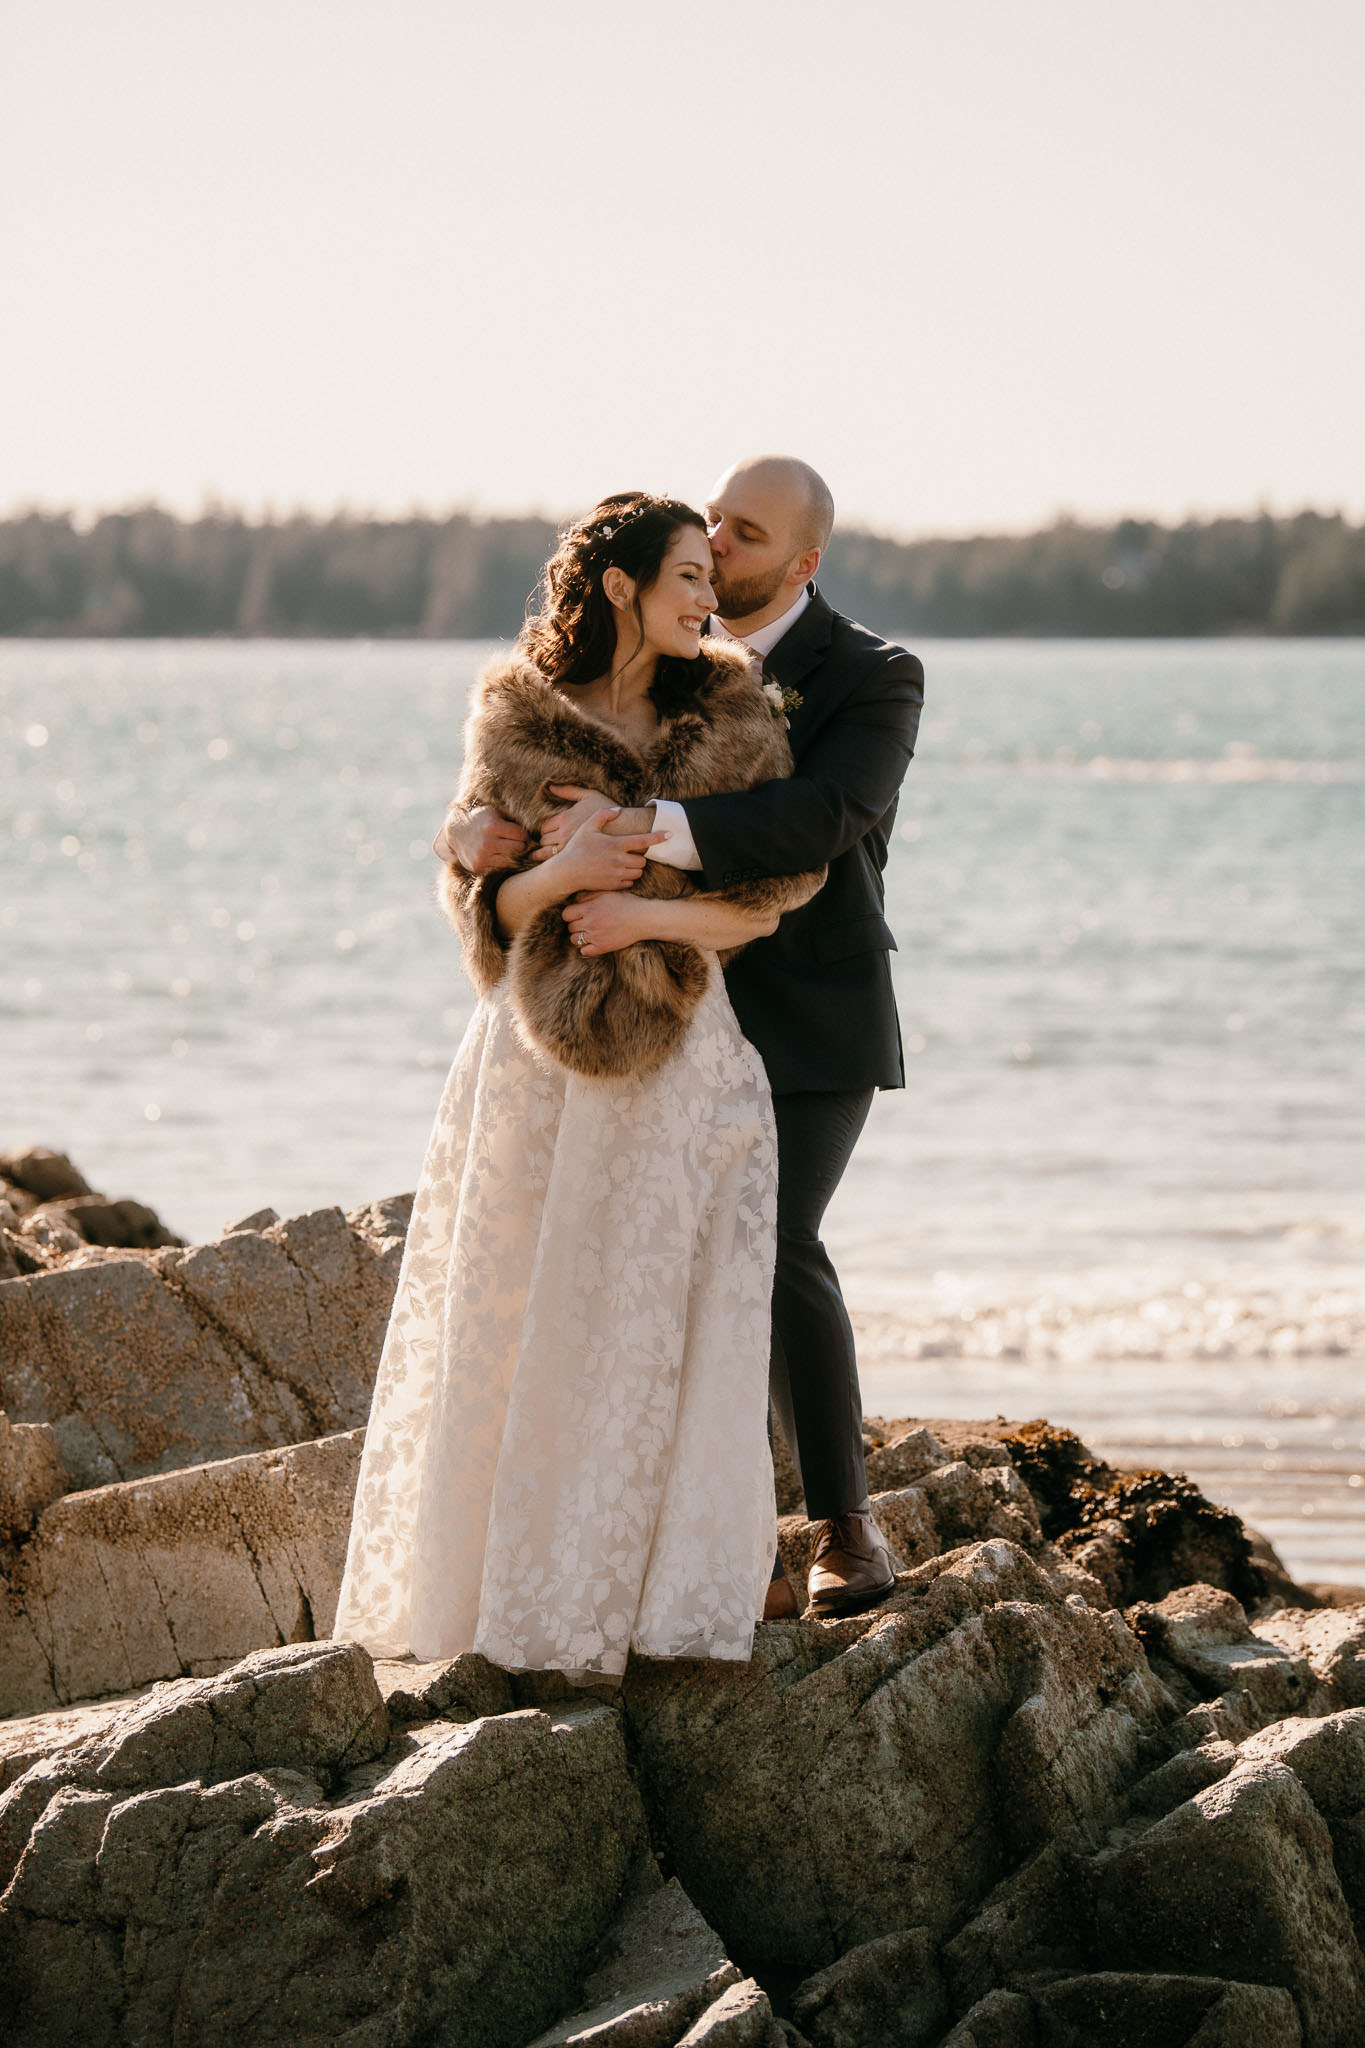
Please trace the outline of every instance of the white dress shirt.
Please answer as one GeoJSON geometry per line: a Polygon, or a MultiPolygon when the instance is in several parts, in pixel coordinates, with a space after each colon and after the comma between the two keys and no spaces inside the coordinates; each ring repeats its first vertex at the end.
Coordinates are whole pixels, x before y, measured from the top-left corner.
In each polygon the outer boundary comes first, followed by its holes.
{"type": "MultiPolygon", "coordinates": [[[[681,869],[699,870],[702,866],[682,804],[673,800],[655,799],[655,830],[668,833],[665,840],[647,850],[647,857],[681,869]]],[[[811,601],[810,587],[805,585],[791,606],[776,619],[748,634],[734,634],[716,616],[712,620],[708,635],[731,641],[748,649],[761,662],[793,626],[811,601]]]]}

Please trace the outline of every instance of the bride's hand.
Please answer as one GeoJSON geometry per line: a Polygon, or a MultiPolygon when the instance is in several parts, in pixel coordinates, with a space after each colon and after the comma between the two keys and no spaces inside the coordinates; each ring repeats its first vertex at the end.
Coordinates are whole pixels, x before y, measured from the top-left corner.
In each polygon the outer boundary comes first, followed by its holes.
{"type": "Polygon", "coordinates": [[[554,858],[555,872],[567,889],[575,892],[627,890],[638,879],[644,867],[647,849],[668,837],[662,832],[616,837],[606,835],[604,827],[619,814],[619,806],[609,806],[588,818],[574,833],[566,846],[554,858]]]}
{"type": "Polygon", "coordinates": [[[571,940],[583,958],[595,957],[619,950],[646,937],[649,911],[646,901],[626,891],[614,891],[590,896],[565,905],[562,915],[570,930],[571,940]]]}
{"type": "Polygon", "coordinates": [[[580,826],[600,813],[608,811],[614,816],[619,815],[619,806],[612,806],[610,800],[601,793],[575,785],[550,785],[550,793],[565,803],[566,807],[545,822],[541,829],[539,848],[531,855],[534,862],[543,862],[563,850],[580,826]]]}

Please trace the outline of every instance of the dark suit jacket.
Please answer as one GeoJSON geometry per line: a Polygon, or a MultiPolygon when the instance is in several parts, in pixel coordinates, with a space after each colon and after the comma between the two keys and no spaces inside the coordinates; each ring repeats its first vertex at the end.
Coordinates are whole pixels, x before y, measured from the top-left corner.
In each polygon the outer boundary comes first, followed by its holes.
{"type": "Polygon", "coordinates": [[[789,723],[796,773],[747,792],[688,800],[684,807],[708,887],[723,887],[760,876],[801,872],[829,862],[829,880],[808,905],[783,917],[777,933],[749,945],[727,968],[727,986],[741,1029],[762,1054],[774,1093],[903,1087],[904,1065],[888,955],[897,945],[883,915],[883,876],[901,781],[913,754],[924,693],[920,660],[833,611],[816,589],[810,605],[764,661],[764,673],[802,695],[789,723]]]}

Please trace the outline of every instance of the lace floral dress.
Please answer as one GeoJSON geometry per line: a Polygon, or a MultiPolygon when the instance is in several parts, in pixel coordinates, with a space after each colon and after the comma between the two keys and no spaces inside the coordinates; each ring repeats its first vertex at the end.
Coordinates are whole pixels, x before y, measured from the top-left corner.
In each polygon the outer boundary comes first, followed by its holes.
{"type": "MultiPolygon", "coordinates": [[[[643,941],[602,958],[580,958],[554,905],[506,937],[496,919],[497,880],[449,865],[444,894],[480,1002],[452,1068],[426,1155],[367,1430],[334,1634],[383,1655],[437,1658],[473,1648],[503,1666],[617,1675],[629,1655],[747,1659],[774,1552],[775,1516],[767,1427],[770,1295],[775,1245],[777,1147],[767,1077],[730,1008],[717,957],[689,945],[643,941]]],[[[640,746],[589,713],[516,648],[484,667],[472,698],[458,801],[468,809],[492,802],[534,835],[558,807],[551,786],[567,782],[598,789],[622,806],[746,789],[793,770],[785,730],[740,648],[720,646],[700,654],[652,740],[640,746]]],[[[719,888],[652,862],[634,887],[643,895],[692,894],[770,916],[811,900],[824,874],[731,877],[719,888]]]]}
{"type": "Polygon", "coordinates": [[[774,1553],[775,1517],[766,1430],[770,1295],[775,1236],[776,1148],[769,1091],[759,1056],[739,1032],[713,955],[707,984],[678,1051],[648,1075],[588,1079],[527,1048],[502,985],[484,994],[453,1064],[426,1154],[368,1424],[334,1634],[385,1656],[445,1657],[473,1648],[502,1666],[619,1674],[630,1650],[651,1656],[747,1659],[774,1553]]]}

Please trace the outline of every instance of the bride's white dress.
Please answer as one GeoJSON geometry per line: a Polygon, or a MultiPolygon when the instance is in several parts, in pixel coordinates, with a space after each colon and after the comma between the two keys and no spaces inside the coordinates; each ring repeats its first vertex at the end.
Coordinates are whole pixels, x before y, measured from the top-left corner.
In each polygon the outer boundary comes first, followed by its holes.
{"type": "Polygon", "coordinates": [[[480,1003],[453,1064],[425,1158],[367,1430],[333,1636],[362,1643],[376,1656],[445,1657],[473,1648],[502,1666],[619,1674],[630,1650],[651,1656],[747,1659],[775,1551],[775,1518],[767,1429],[769,1322],[776,1205],[776,1143],[768,1085],[758,1054],[739,1032],[715,961],[709,985],[679,1052],[654,1074],[618,1081],[586,1080],[530,1053],[518,1035],[502,989],[480,1003]]]}

